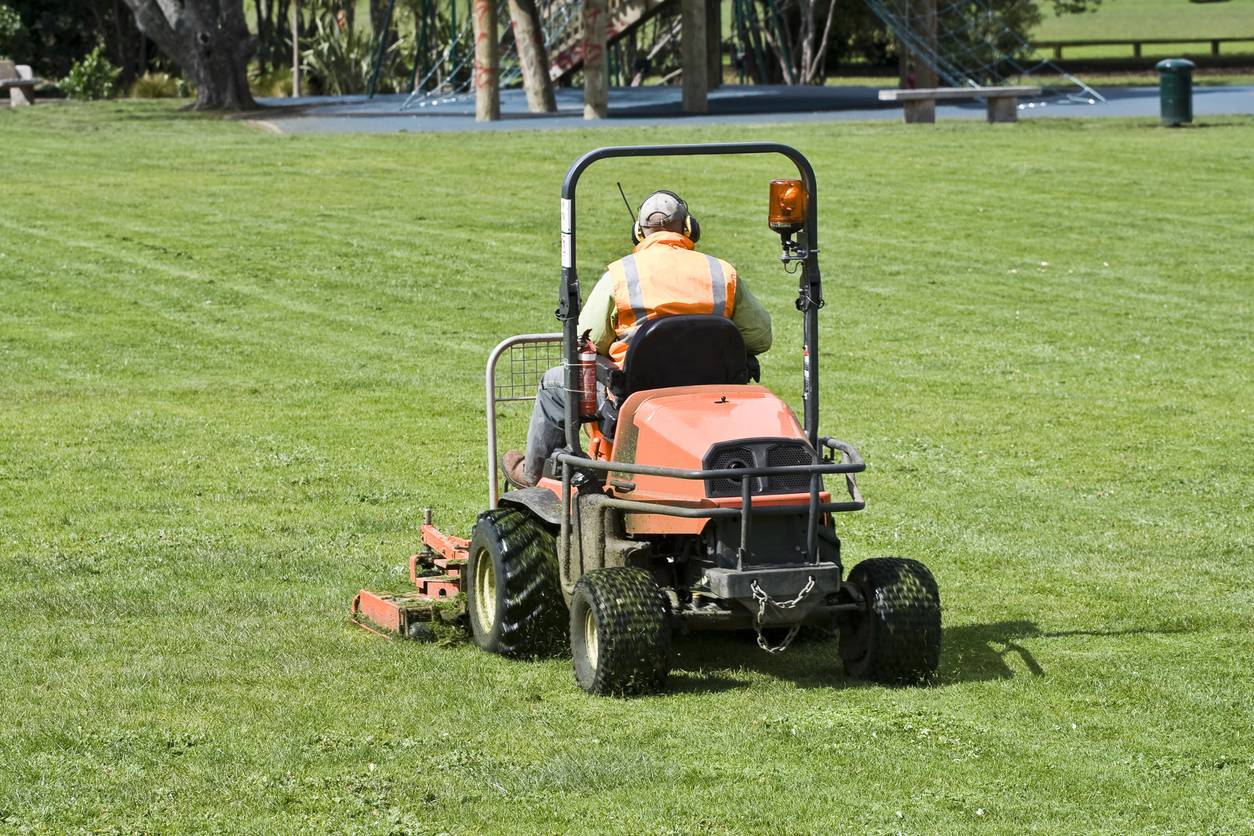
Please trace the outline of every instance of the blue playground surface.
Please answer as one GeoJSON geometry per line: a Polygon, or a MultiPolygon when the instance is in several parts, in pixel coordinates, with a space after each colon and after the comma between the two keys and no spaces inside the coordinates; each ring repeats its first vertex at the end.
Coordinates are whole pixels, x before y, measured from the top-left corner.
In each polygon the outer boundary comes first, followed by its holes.
{"type": "MultiPolygon", "coordinates": [[[[764,123],[902,119],[900,105],[878,102],[876,87],[755,86],[725,85],[709,93],[709,114],[696,116],[683,114],[679,86],[615,88],[610,91],[610,116],[603,120],[583,120],[582,88],[557,89],[558,114],[528,114],[522,89],[501,91],[501,121],[478,123],[474,120],[473,94],[410,102],[405,95],[322,97],[260,99],[259,103],[274,108],[272,113],[250,115],[250,121],[268,130],[288,134],[363,132],[426,132],[480,130],[511,131],[690,124],[764,123]]],[[[1158,87],[1129,88],[1098,88],[1105,102],[1071,103],[1061,98],[1020,102],[1020,119],[1047,117],[1159,116],[1158,87]]],[[[1254,113],[1254,86],[1195,87],[1193,105],[1195,118],[1254,113]]],[[[983,119],[986,111],[982,101],[937,102],[936,120],[983,119]]]]}

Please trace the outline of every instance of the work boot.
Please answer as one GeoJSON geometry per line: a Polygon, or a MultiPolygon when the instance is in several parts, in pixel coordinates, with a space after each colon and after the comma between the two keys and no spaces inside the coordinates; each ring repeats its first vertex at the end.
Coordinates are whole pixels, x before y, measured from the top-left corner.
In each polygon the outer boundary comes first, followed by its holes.
{"type": "Polygon", "coordinates": [[[502,466],[507,481],[516,488],[525,488],[534,487],[535,483],[527,478],[525,471],[525,455],[517,451],[510,451],[505,453],[502,459],[502,466]]]}

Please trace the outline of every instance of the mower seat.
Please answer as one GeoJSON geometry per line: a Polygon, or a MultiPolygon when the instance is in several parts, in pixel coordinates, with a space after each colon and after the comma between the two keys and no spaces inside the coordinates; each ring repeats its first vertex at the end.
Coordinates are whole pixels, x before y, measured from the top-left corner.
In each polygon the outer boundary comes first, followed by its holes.
{"type": "Polygon", "coordinates": [[[655,389],[694,385],[745,384],[750,381],[750,369],[756,359],[748,357],[741,332],[729,318],[715,315],[670,315],[647,320],[631,335],[622,370],[614,370],[605,382],[616,403],[607,398],[600,411],[602,432],[612,438],[617,422],[617,406],[634,392],[655,389]]]}

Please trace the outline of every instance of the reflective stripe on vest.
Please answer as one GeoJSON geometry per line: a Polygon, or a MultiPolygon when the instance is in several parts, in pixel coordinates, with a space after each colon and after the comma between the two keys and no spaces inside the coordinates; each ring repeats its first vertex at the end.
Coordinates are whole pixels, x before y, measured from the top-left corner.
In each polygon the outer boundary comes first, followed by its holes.
{"type": "Polygon", "coordinates": [[[717,314],[731,318],[734,313],[736,273],[730,264],[717,258],[692,251],[690,241],[676,233],[656,233],[633,253],[610,265],[608,271],[613,279],[617,320],[616,333],[618,338],[611,347],[610,357],[621,366],[627,350],[627,341],[636,326],[645,320],[659,316],[685,314],[717,314]]]}

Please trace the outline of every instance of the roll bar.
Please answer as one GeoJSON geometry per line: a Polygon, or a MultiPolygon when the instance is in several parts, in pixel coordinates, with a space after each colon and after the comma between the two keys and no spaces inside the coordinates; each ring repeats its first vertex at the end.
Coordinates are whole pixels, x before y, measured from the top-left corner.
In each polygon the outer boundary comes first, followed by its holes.
{"type": "MultiPolygon", "coordinates": [[[[813,169],[807,158],[791,146],[770,142],[745,142],[602,147],[584,154],[572,164],[563,181],[561,193],[561,288],[556,316],[562,322],[565,387],[568,393],[576,391],[578,341],[577,322],[581,306],[581,296],[576,264],[576,189],[582,173],[598,160],[614,158],[677,156],[703,156],[777,154],[784,156],[795,165],[808,193],[809,203],[804,228],[797,234],[801,265],[797,306],[803,315],[803,418],[806,434],[815,450],[819,448],[818,310],[823,304],[818,257],[818,239],[817,186],[813,169]]],[[[567,396],[565,427],[567,446],[576,455],[581,453],[577,398],[567,396]]],[[[569,484],[570,466],[563,463],[563,481],[569,484]]]]}

